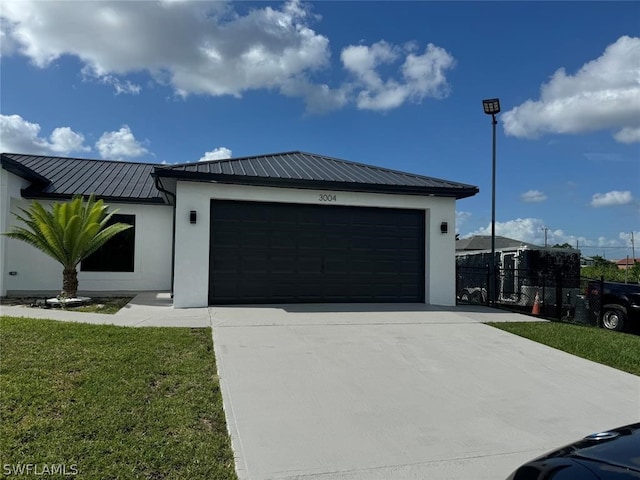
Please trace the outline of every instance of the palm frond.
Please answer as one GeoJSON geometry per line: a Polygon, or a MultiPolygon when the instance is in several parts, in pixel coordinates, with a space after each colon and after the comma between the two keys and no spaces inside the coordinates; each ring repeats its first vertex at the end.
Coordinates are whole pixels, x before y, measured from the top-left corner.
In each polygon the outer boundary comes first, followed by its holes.
{"type": "Polygon", "coordinates": [[[87,247],[88,254],[84,258],[85,258],[96,251],[110,239],[119,233],[132,228],[132,225],[125,224],[121,223],[117,223],[107,227],[102,230],[93,237],[87,247]]]}
{"type": "Polygon", "coordinates": [[[19,208],[19,213],[12,213],[23,226],[13,226],[11,231],[3,234],[8,237],[23,241],[33,246],[56,260],[63,265],[65,269],[75,269],[82,260],[94,252],[114,236],[133,226],[120,223],[106,226],[116,211],[110,212],[102,199],[96,200],[92,193],[85,202],[82,196],[77,196],[67,202],[54,202],[51,209],[47,210],[38,202],[33,200],[29,208],[19,208]]]}

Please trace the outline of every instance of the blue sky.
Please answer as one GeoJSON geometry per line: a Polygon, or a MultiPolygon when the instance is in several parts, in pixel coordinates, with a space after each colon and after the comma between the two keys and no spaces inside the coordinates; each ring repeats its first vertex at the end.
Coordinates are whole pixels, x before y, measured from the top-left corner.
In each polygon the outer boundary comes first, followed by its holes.
{"type": "Polygon", "coordinates": [[[463,236],[491,233],[491,120],[482,110],[481,99],[499,97],[496,213],[498,234],[542,244],[546,226],[549,243],[578,243],[585,254],[617,259],[631,254],[631,231],[640,257],[640,2],[252,2],[124,1],[108,2],[4,0],[0,6],[1,48],[0,151],[170,163],[300,150],[477,185],[481,193],[457,203],[457,232],[463,236]]]}

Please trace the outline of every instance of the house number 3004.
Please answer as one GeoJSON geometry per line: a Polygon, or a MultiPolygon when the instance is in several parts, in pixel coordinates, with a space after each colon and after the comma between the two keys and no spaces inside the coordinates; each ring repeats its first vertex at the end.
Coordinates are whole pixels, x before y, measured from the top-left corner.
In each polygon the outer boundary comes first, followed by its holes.
{"type": "Polygon", "coordinates": [[[321,202],[335,202],[336,200],[336,195],[326,194],[319,194],[319,196],[318,200],[321,202]]]}

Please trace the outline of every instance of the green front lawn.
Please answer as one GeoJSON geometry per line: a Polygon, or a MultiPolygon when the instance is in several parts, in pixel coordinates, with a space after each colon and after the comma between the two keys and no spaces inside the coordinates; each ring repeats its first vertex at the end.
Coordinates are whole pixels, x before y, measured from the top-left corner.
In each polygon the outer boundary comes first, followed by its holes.
{"type": "Polygon", "coordinates": [[[523,322],[521,323],[489,323],[489,325],[575,355],[640,376],[640,336],[608,331],[600,328],[580,326],[573,324],[549,322],[523,322]]]}
{"type": "Polygon", "coordinates": [[[0,317],[0,463],[6,471],[6,465],[35,464],[40,471],[48,465],[66,465],[67,476],[53,475],[45,478],[69,478],[69,472],[77,471],[77,478],[159,479],[236,479],[233,455],[227,433],[215,363],[210,329],[168,328],[136,328],[59,322],[44,320],[0,317]]]}

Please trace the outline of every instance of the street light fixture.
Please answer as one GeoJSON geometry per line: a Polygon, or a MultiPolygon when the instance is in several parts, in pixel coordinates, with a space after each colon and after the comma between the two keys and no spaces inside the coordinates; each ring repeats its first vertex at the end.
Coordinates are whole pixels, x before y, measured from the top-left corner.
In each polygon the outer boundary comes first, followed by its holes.
{"type": "Polygon", "coordinates": [[[500,102],[497,97],[492,99],[486,99],[482,101],[485,114],[492,115],[492,203],[491,236],[491,256],[490,291],[490,297],[491,304],[495,306],[497,281],[496,274],[495,241],[495,207],[496,201],[495,197],[496,189],[496,127],[497,123],[496,116],[500,111],[500,102]]]}
{"type": "Polygon", "coordinates": [[[494,98],[496,99],[491,99],[483,100],[483,102],[484,112],[487,114],[494,115],[500,112],[500,103],[498,98],[494,98]]]}

